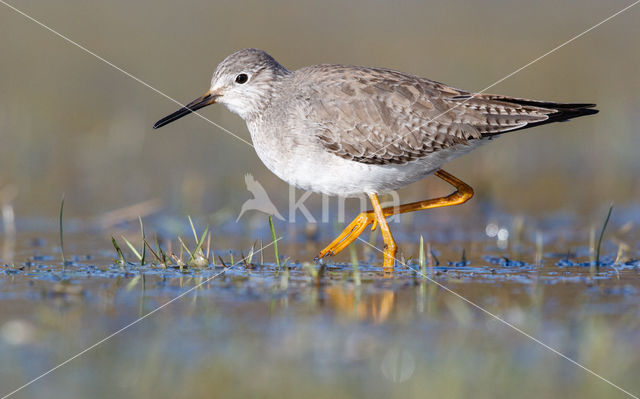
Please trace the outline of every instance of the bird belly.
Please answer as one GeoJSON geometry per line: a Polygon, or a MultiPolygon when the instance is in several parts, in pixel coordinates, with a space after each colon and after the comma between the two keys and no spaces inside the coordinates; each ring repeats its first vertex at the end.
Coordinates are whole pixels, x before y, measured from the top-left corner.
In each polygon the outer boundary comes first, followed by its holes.
{"type": "Polygon", "coordinates": [[[271,171],[284,181],[300,189],[321,193],[332,196],[352,197],[367,193],[376,193],[381,194],[400,189],[433,173],[449,161],[468,152],[479,145],[485,140],[478,140],[470,145],[459,145],[432,153],[422,158],[400,165],[378,165],[366,164],[342,158],[317,147],[313,152],[308,149],[298,151],[291,150],[274,157],[269,151],[261,151],[260,145],[255,147],[260,158],[271,171]]]}

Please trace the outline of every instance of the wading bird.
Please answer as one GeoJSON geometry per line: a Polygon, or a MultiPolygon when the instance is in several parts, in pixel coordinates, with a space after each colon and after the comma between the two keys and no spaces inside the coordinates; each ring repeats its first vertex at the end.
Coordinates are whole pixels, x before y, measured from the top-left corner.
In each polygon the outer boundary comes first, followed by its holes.
{"type": "Polygon", "coordinates": [[[357,216],[334,241],[321,251],[318,258],[336,254],[355,240],[369,224],[380,227],[385,244],[383,266],[388,269],[394,266],[397,247],[386,221],[387,217],[397,214],[464,203],[473,196],[473,188],[440,168],[447,162],[505,133],[596,113],[595,104],[549,102],[487,94],[475,94],[420,77],[388,69],[341,65],[316,65],[290,71],[265,52],[257,49],[243,49],[228,56],[216,68],[208,91],[178,111],[158,121],[153,128],[159,128],[207,105],[221,103],[245,120],[258,156],[270,170],[283,180],[301,189],[332,195],[347,197],[367,193],[374,208],[357,216]],[[454,186],[456,191],[448,196],[385,208],[381,206],[377,195],[401,188],[432,174],[454,186]]]}

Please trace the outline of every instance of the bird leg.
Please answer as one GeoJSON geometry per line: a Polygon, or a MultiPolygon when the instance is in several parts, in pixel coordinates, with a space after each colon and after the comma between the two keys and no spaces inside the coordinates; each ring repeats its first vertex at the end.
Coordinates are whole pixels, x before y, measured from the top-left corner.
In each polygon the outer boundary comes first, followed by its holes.
{"type": "Polygon", "coordinates": [[[455,187],[457,190],[448,196],[405,204],[397,207],[392,207],[384,208],[383,211],[386,218],[393,215],[416,211],[462,204],[466,202],[474,196],[474,190],[468,185],[454,176],[443,170],[437,170],[434,175],[438,177],[455,187]]]}
{"type": "Polygon", "coordinates": [[[332,256],[339,253],[355,240],[364,230],[369,224],[373,224],[371,230],[374,230],[379,222],[386,246],[385,250],[384,267],[392,267],[396,249],[395,243],[386,222],[386,218],[393,215],[416,211],[461,204],[469,200],[473,196],[474,192],[471,187],[454,176],[443,170],[437,170],[435,175],[455,187],[456,191],[447,196],[438,198],[415,202],[394,207],[388,207],[380,209],[380,212],[376,212],[376,207],[380,207],[376,194],[370,195],[371,200],[374,206],[374,210],[360,213],[342,232],[338,237],[322,250],[316,259],[320,259],[328,256],[332,256]],[[379,213],[381,214],[380,218],[375,216],[379,213]]]}
{"type": "Polygon", "coordinates": [[[397,247],[387,223],[384,213],[379,201],[377,194],[373,193],[369,195],[374,209],[374,213],[380,227],[380,230],[382,234],[385,245],[383,254],[384,256],[383,269],[393,269],[395,262],[395,256],[397,252],[397,247]]]}

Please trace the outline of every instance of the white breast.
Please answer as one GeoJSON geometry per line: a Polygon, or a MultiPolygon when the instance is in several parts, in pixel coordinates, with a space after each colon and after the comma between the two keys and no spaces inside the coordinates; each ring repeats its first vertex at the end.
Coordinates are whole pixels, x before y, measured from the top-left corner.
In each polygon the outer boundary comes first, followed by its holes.
{"type": "Polygon", "coordinates": [[[471,145],[460,145],[433,153],[423,158],[401,165],[370,165],[345,159],[328,152],[319,144],[314,143],[294,144],[286,141],[288,136],[283,134],[281,141],[269,140],[267,136],[255,133],[248,124],[257,154],[266,166],[281,179],[300,189],[327,194],[332,196],[351,197],[366,193],[384,193],[402,188],[433,173],[449,161],[470,151],[485,142],[485,140],[473,141],[471,145]]]}

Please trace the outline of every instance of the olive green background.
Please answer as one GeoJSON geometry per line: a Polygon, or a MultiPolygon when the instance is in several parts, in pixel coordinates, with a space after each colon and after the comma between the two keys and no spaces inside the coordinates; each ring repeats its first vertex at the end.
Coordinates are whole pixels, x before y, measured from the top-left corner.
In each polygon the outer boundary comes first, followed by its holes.
{"type": "MultiPolygon", "coordinates": [[[[302,1],[246,2],[211,1],[114,1],[106,2],[60,1],[18,1],[13,5],[176,100],[186,103],[206,90],[214,68],[227,54],[244,47],[263,48],[291,70],[314,63],[344,63],[386,67],[413,73],[469,90],[482,89],[630,4],[624,1],[463,2],[302,1]]],[[[19,192],[13,202],[18,216],[55,216],[62,193],[66,193],[68,215],[90,216],[157,197],[169,212],[212,213],[228,208],[234,217],[249,194],[245,191],[243,175],[252,172],[280,207],[286,207],[288,188],[262,165],[252,148],[194,115],[155,132],[151,127],[156,120],[178,108],[175,103],[0,4],[0,187],[15,186],[19,192]]],[[[509,212],[536,213],[570,209],[585,212],[604,209],[611,200],[618,204],[637,202],[640,197],[640,97],[639,7],[631,9],[500,83],[487,92],[547,100],[598,103],[599,115],[510,134],[451,163],[448,169],[470,183],[480,197],[509,212]]],[[[244,121],[221,106],[212,106],[201,113],[249,141],[244,121]]],[[[402,197],[412,201],[445,189],[436,179],[428,179],[401,192],[402,197]]]]}

